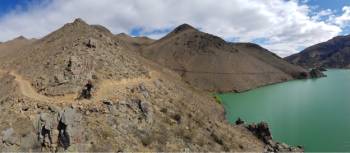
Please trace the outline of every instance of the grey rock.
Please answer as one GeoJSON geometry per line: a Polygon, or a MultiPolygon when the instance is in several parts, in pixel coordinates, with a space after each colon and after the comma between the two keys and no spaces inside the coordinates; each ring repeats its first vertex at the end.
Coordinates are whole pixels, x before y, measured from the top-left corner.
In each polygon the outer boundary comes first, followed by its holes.
{"type": "Polygon", "coordinates": [[[65,108],[61,114],[61,117],[60,122],[61,122],[66,125],[71,125],[74,121],[75,110],[72,108],[68,108],[70,107],[66,108],[65,108]]]}
{"type": "Polygon", "coordinates": [[[146,88],[144,83],[141,83],[139,86],[139,90],[142,91],[147,91],[147,88],[146,88]]]}
{"type": "Polygon", "coordinates": [[[45,113],[40,113],[39,129],[40,130],[42,130],[42,126],[43,127],[47,130],[51,130],[52,128],[52,119],[49,114],[45,113]]]}
{"type": "Polygon", "coordinates": [[[276,147],[277,143],[275,141],[271,140],[269,140],[268,142],[268,146],[269,145],[273,147],[276,147]]]}
{"type": "Polygon", "coordinates": [[[269,145],[268,144],[265,148],[265,152],[274,152],[275,151],[273,147],[269,145]]]}
{"type": "Polygon", "coordinates": [[[148,91],[143,91],[142,93],[145,98],[150,98],[150,95],[148,91]]]}
{"type": "Polygon", "coordinates": [[[87,41],[86,46],[90,48],[96,48],[97,46],[97,41],[95,39],[91,38],[90,37],[87,41]]]}
{"type": "Polygon", "coordinates": [[[141,101],[139,105],[140,108],[143,113],[147,115],[146,116],[149,114],[150,110],[150,106],[148,102],[142,101],[141,101]]]}
{"type": "Polygon", "coordinates": [[[7,144],[8,145],[12,145],[16,144],[17,139],[14,135],[14,130],[13,128],[9,128],[3,131],[2,132],[2,136],[3,134],[2,139],[3,143],[7,144]]]}
{"type": "Polygon", "coordinates": [[[282,148],[286,149],[290,148],[289,147],[287,144],[283,143],[281,145],[282,148]]]}
{"type": "Polygon", "coordinates": [[[158,79],[154,81],[154,84],[159,90],[162,86],[161,80],[158,79]]]}
{"type": "Polygon", "coordinates": [[[57,113],[61,112],[61,109],[58,107],[53,105],[49,105],[49,110],[52,112],[57,113]]]}

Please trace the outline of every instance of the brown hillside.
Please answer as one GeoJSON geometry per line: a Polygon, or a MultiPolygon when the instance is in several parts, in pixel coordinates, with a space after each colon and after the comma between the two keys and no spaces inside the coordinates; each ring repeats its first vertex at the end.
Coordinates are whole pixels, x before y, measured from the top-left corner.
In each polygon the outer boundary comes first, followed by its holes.
{"type": "Polygon", "coordinates": [[[200,89],[217,92],[242,91],[273,83],[281,82],[294,79],[307,70],[292,65],[268,51],[258,46],[250,44],[231,44],[218,37],[205,33],[201,32],[189,25],[185,24],[180,26],[163,38],[149,45],[142,48],[141,54],[145,57],[163,65],[179,73],[186,82],[200,89]]]}

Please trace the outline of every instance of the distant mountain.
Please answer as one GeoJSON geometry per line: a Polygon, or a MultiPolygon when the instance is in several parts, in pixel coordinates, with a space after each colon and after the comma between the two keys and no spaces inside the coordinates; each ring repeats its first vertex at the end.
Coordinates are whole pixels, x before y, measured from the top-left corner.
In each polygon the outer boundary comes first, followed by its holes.
{"type": "Polygon", "coordinates": [[[294,64],[296,64],[302,66],[306,68],[320,67],[331,68],[350,68],[350,35],[346,36],[338,36],[326,42],[320,43],[307,48],[299,53],[290,56],[285,58],[285,59],[294,64]]]}
{"type": "MultiPolygon", "coordinates": [[[[9,57],[13,57],[17,56],[18,52],[22,49],[22,50],[27,47],[31,45],[35,40],[36,39],[28,39],[22,36],[21,36],[19,37],[18,37],[6,42],[0,43],[0,61],[4,61],[14,60],[14,58],[7,58],[9,57]]],[[[0,63],[0,65],[6,63],[0,62],[0,63]]]]}
{"type": "Polygon", "coordinates": [[[300,67],[290,64],[281,58],[265,49],[255,44],[249,43],[229,43],[216,36],[202,32],[187,24],[183,24],[161,39],[156,41],[149,45],[143,47],[140,51],[141,55],[173,70],[177,72],[182,76],[183,80],[195,87],[209,91],[220,92],[236,91],[238,92],[247,90],[269,84],[286,81],[305,76],[306,70],[300,67]]]}

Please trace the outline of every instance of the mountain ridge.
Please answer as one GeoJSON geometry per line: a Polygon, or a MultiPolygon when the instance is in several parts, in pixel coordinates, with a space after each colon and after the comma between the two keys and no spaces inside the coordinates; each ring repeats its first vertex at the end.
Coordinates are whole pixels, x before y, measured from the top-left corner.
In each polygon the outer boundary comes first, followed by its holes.
{"type": "Polygon", "coordinates": [[[301,77],[301,73],[308,73],[307,71],[299,67],[290,64],[286,62],[281,58],[276,58],[276,55],[259,46],[254,48],[261,51],[254,54],[240,45],[229,43],[219,37],[206,33],[200,31],[187,24],[182,24],[167,35],[147,46],[143,47],[139,50],[140,54],[146,58],[159,63],[179,73],[185,81],[195,87],[209,91],[218,92],[243,91],[248,90],[265,85],[290,80],[301,77]],[[265,54],[264,59],[257,58],[258,54],[265,54]],[[271,60],[284,66],[279,66],[270,62],[266,62],[271,60]]]}
{"type": "Polygon", "coordinates": [[[348,36],[338,36],[331,39],[325,42],[319,43],[311,46],[298,53],[292,55],[285,58],[285,59],[294,64],[295,64],[308,68],[322,67],[329,68],[350,68],[350,35],[346,35],[348,36]]]}

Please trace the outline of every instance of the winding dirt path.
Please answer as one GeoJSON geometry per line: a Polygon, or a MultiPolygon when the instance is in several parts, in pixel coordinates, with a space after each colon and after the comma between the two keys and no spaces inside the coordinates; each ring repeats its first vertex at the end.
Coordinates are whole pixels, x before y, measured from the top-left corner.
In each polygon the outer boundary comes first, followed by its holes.
{"type": "MultiPolygon", "coordinates": [[[[21,75],[18,74],[13,71],[8,71],[0,70],[0,74],[1,74],[7,73],[15,77],[15,81],[18,85],[19,87],[20,93],[29,98],[41,101],[58,102],[60,103],[65,102],[70,102],[77,101],[76,98],[77,98],[77,94],[70,94],[62,96],[46,96],[39,93],[37,91],[31,84],[28,80],[24,79],[21,75]]],[[[94,96],[93,100],[101,100],[112,93],[113,89],[126,87],[129,86],[136,85],[141,83],[145,83],[153,81],[153,79],[144,77],[141,77],[137,78],[130,79],[114,80],[103,80],[99,82],[98,88],[94,94],[94,96]]],[[[151,73],[151,77],[152,75],[154,73],[151,73]]]]}

